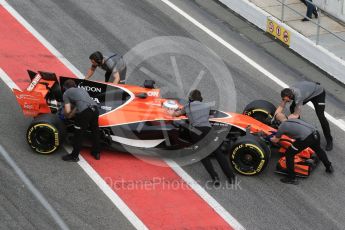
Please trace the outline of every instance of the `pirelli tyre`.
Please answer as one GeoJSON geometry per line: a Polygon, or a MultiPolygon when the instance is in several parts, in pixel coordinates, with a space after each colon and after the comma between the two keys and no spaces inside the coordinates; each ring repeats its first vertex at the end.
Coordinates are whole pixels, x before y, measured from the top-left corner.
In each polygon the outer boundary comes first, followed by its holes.
{"type": "Polygon", "coordinates": [[[274,115],[276,108],[273,104],[267,101],[263,100],[255,100],[248,104],[244,109],[243,114],[250,116],[259,121],[265,124],[270,125],[274,115]]]}
{"type": "Polygon", "coordinates": [[[65,135],[65,127],[64,123],[60,120],[56,114],[44,114],[35,118],[28,128],[27,133],[27,141],[31,148],[36,152],[40,154],[50,154],[56,151],[60,146],[64,139],[65,135]]]}
{"type": "Polygon", "coordinates": [[[256,175],[262,172],[266,167],[270,158],[271,153],[270,149],[265,142],[260,139],[260,138],[250,134],[246,135],[238,138],[232,146],[230,150],[230,160],[231,164],[236,172],[243,175],[250,176],[256,175]]]}

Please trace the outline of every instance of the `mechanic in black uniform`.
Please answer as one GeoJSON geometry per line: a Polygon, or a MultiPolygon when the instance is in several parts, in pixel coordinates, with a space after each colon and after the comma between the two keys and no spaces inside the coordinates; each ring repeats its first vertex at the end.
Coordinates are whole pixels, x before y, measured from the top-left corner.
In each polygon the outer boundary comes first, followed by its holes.
{"type": "Polygon", "coordinates": [[[74,80],[70,79],[65,82],[63,86],[66,91],[63,93],[64,109],[65,117],[69,119],[74,117],[74,125],[75,129],[73,145],[73,150],[71,154],[66,155],[61,158],[65,161],[79,162],[79,153],[81,149],[85,134],[88,128],[90,128],[92,135],[93,146],[92,147],[91,154],[95,157],[96,161],[100,159],[100,138],[98,121],[99,113],[96,102],[91,98],[85,89],[81,88],[77,88],[74,80]]]}
{"type": "Polygon", "coordinates": [[[306,81],[298,82],[289,88],[286,88],[281,91],[281,95],[282,101],[278,107],[276,113],[282,112],[284,109],[286,104],[292,101],[290,108],[291,113],[287,118],[300,118],[302,106],[310,101],[313,103],[317,116],[321,124],[326,141],[327,142],[326,147],[326,151],[331,151],[333,148],[333,137],[332,139],[329,123],[324,113],[325,109],[325,100],[326,94],[324,88],[318,83],[306,81]]]}
{"type": "MultiPolygon", "coordinates": [[[[203,139],[212,129],[209,119],[210,108],[207,104],[202,102],[203,99],[199,90],[192,90],[189,95],[189,102],[180,110],[174,112],[171,116],[178,116],[185,115],[188,117],[189,123],[191,127],[190,134],[193,143],[196,143],[203,139]],[[195,129],[195,131],[192,130],[195,129]]],[[[230,167],[227,161],[226,157],[220,149],[217,149],[214,153],[216,158],[228,180],[231,184],[235,182],[235,176],[230,167]]],[[[210,155],[201,160],[203,165],[210,175],[214,183],[214,185],[218,186],[220,185],[219,178],[218,174],[216,173],[212,164],[210,155]]]]}
{"type": "Polygon", "coordinates": [[[320,137],[319,133],[313,126],[302,120],[294,118],[288,119],[285,115],[281,113],[277,113],[275,118],[281,122],[277,131],[271,139],[272,143],[278,143],[282,135],[286,135],[296,140],[291,145],[286,151],[285,155],[286,159],[286,163],[288,175],[286,178],[282,178],[281,182],[285,183],[294,184],[299,184],[295,176],[294,167],[294,157],[295,155],[308,147],[314,150],[318,157],[324,165],[327,173],[333,173],[333,168],[331,162],[329,161],[325,151],[320,147],[320,137]]]}
{"type": "Polygon", "coordinates": [[[86,76],[85,77],[86,80],[90,79],[93,75],[97,67],[99,67],[105,71],[105,82],[109,82],[111,76],[114,78],[113,83],[116,84],[123,84],[125,83],[126,73],[126,69],[127,71],[126,65],[121,55],[117,54],[111,54],[107,56],[103,56],[102,52],[97,51],[93,53],[92,53],[89,58],[92,64],[88,71],[86,76]]]}

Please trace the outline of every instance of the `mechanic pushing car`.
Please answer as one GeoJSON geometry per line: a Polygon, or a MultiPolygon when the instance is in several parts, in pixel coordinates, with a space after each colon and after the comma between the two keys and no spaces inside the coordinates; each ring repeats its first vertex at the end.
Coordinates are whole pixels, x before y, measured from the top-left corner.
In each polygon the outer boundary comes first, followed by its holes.
{"type": "MultiPolygon", "coordinates": [[[[203,99],[199,90],[192,90],[189,95],[189,102],[180,110],[174,111],[170,114],[173,116],[187,115],[189,122],[191,128],[189,134],[194,144],[201,140],[210,132],[212,128],[209,120],[210,108],[207,104],[202,102],[203,99]]],[[[230,183],[235,183],[235,176],[228,164],[225,156],[222,151],[218,148],[214,153],[218,162],[227,178],[230,183]]],[[[210,175],[212,179],[215,186],[219,186],[220,184],[219,177],[215,170],[213,166],[209,155],[200,161],[203,165],[210,175]]]]}
{"type": "Polygon", "coordinates": [[[330,161],[329,161],[325,151],[320,147],[320,136],[318,131],[311,125],[301,119],[291,118],[288,119],[283,113],[277,113],[275,116],[276,120],[280,121],[281,123],[276,133],[271,137],[271,142],[275,143],[279,142],[281,138],[284,134],[296,140],[294,141],[287,150],[285,154],[288,177],[282,178],[280,182],[291,184],[298,184],[298,180],[296,178],[294,170],[294,157],[295,155],[308,147],[314,150],[318,157],[322,162],[326,168],[326,173],[333,173],[334,170],[330,161]]]}
{"type": "Polygon", "coordinates": [[[125,83],[126,73],[127,68],[125,62],[120,54],[112,54],[107,56],[103,56],[102,52],[96,51],[89,56],[89,58],[92,64],[88,71],[86,76],[85,77],[86,80],[90,79],[93,75],[98,66],[99,67],[105,71],[105,82],[109,82],[110,78],[112,77],[114,78],[113,83],[116,84],[123,84],[125,83]]]}
{"type": "Polygon", "coordinates": [[[89,126],[92,133],[92,137],[91,138],[93,143],[91,153],[95,157],[96,161],[100,159],[100,138],[98,121],[99,113],[96,102],[91,98],[85,89],[76,87],[75,81],[71,79],[66,80],[63,86],[66,91],[65,91],[63,95],[64,107],[64,113],[65,117],[69,119],[74,118],[74,128],[75,128],[73,144],[73,149],[72,153],[64,156],[61,158],[65,161],[78,162],[79,160],[79,155],[85,134],[89,126]]]}
{"type": "Polygon", "coordinates": [[[313,103],[317,116],[321,124],[326,141],[327,142],[325,150],[330,152],[333,148],[333,137],[332,139],[329,123],[324,113],[325,109],[325,99],[326,95],[325,91],[323,87],[321,87],[319,83],[306,81],[298,82],[289,88],[286,88],[281,91],[281,95],[282,101],[278,107],[275,113],[279,113],[283,111],[287,103],[292,101],[290,108],[291,113],[287,118],[300,118],[302,106],[310,101],[313,103]]]}

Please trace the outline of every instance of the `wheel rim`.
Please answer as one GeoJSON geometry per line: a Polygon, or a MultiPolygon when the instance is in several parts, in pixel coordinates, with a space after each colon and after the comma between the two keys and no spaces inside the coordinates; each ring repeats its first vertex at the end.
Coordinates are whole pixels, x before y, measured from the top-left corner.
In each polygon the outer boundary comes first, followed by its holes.
{"type": "Polygon", "coordinates": [[[246,175],[253,175],[258,173],[261,172],[265,163],[265,156],[263,152],[258,146],[251,144],[243,144],[234,149],[232,156],[232,162],[236,170],[240,173],[246,175]]]}
{"type": "Polygon", "coordinates": [[[51,153],[56,150],[59,145],[59,142],[58,137],[59,139],[58,131],[53,126],[46,124],[39,124],[34,126],[29,130],[28,135],[28,140],[31,146],[35,151],[43,154],[47,154],[51,153]]]}

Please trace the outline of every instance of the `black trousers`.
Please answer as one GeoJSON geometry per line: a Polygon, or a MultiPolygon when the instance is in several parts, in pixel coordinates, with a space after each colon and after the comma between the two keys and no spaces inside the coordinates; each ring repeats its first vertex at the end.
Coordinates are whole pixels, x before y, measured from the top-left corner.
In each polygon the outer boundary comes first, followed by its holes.
{"type": "MultiPolygon", "coordinates": [[[[312,4],[308,2],[305,0],[299,0],[307,6],[307,14],[306,12],[307,17],[312,18],[312,13],[316,12],[316,7],[312,4]]],[[[308,0],[311,2],[312,2],[312,0],[308,0]]]]}
{"type": "MultiPolygon", "coordinates": [[[[232,170],[229,165],[229,163],[225,154],[219,148],[214,152],[215,156],[215,157],[221,168],[223,172],[229,180],[230,180],[235,177],[235,176],[232,170]]],[[[210,155],[205,158],[201,160],[202,163],[205,168],[210,175],[212,179],[215,179],[218,175],[215,171],[211,161],[211,159],[210,155]]]]}
{"type": "MultiPolygon", "coordinates": [[[[305,104],[309,102],[310,101],[313,103],[315,110],[317,116],[320,122],[325,138],[327,142],[331,142],[333,139],[331,135],[331,133],[329,123],[324,113],[325,109],[325,100],[326,94],[324,90],[322,93],[317,96],[312,98],[308,101],[303,104],[305,104]]],[[[293,101],[290,107],[290,112],[293,113],[296,105],[294,101],[293,101]]]]}
{"type": "Polygon", "coordinates": [[[303,140],[296,140],[287,150],[285,154],[286,159],[286,163],[288,174],[289,177],[293,178],[295,177],[294,166],[294,157],[295,155],[308,147],[312,148],[314,150],[318,157],[324,165],[327,168],[331,163],[328,158],[326,153],[320,146],[320,136],[318,132],[316,130],[316,136],[315,138],[314,134],[310,134],[308,137],[303,140]]]}
{"type": "MultiPolygon", "coordinates": [[[[126,74],[127,68],[126,66],[120,71],[119,72],[120,78],[120,82],[118,83],[123,84],[124,84],[126,79],[126,74]]],[[[105,75],[105,82],[109,82],[110,78],[111,77],[113,72],[106,72],[105,75]]]]}
{"type": "MultiPolygon", "coordinates": [[[[232,170],[229,165],[228,161],[226,157],[220,149],[218,148],[214,153],[217,160],[223,172],[227,177],[230,181],[235,176],[232,170]]],[[[209,127],[194,127],[201,133],[190,132],[190,135],[193,142],[194,143],[201,141],[211,130],[213,128],[209,127]]],[[[208,155],[208,156],[202,159],[201,162],[211,177],[213,179],[214,179],[219,176],[218,175],[215,170],[212,164],[210,155],[208,155]]]]}
{"type": "Polygon", "coordinates": [[[87,130],[89,127],[92,133],[92,141],[93,143],[91,153],[95,154],[100,152],[100,135],[98,122],[99,112],[96,106],[92,108],[94,109],[88,108],[81,112],[76,115],[75,120],[75,132],[74,136],[73,147],[72,156],[76,157],[79,155],[85,136],[87,130]]]}

